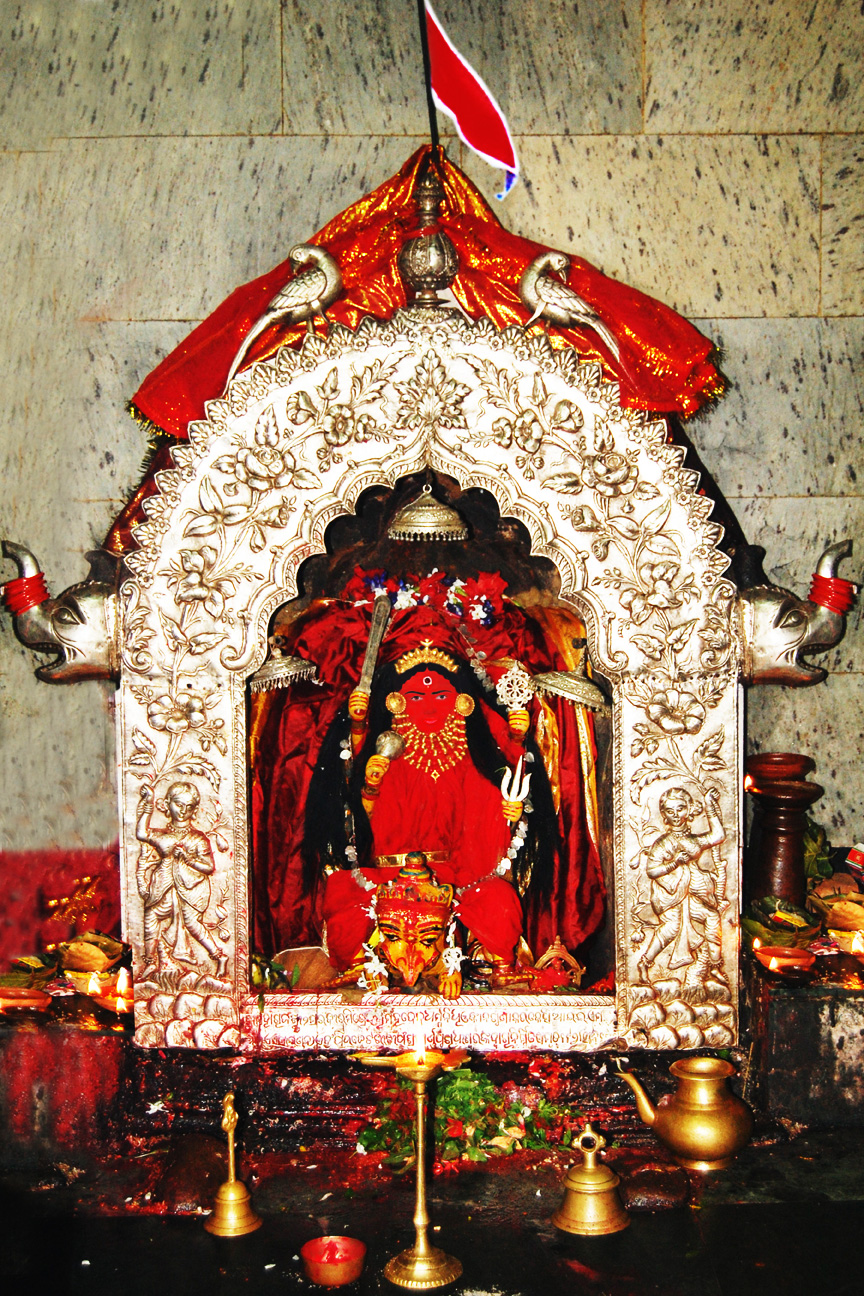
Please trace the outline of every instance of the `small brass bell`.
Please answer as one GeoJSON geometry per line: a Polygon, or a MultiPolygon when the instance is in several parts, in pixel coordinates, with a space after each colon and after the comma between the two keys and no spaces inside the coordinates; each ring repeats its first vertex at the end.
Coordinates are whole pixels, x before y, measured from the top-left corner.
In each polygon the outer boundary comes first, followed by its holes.
{"type": "Polygon", "coordinates": [[[605,1139],[594,1130],[589,1122],[576,1141],[576,1146],[583,1152],[582,1164],[570,1168],[564,1180],[565,1194],[561,1207],[552,1216],[552,1223],[561,1230],[580,1235],[595,1235],[608,1234],[622,1230],[628,1226],[630,1221],[617,1192],[619,1177],[607,1166],[597,1164],[597,1156],[605,1145],[605,1139]]]}
{"type": "Polygon", "coordinates": [[[234,1137],[238,1119],[234,1103],[234,1093],[228,1093],[223,1100],[223,1116],[221,1125],[228,1137],[228,1179],[218,1189],[212,1214],[206,1221],[204,1226],[207,1231],[219,1236],[239,1236],[253,1231],[261,1226],[262,1220],[253,1211],[249,1192],[245,1185],[236,1179],[234,1137]]]}

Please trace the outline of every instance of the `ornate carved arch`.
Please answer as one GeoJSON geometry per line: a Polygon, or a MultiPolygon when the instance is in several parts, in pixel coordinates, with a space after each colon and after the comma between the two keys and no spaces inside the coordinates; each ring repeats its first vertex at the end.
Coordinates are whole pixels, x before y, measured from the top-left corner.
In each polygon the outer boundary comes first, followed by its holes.
{"type": "Polygon", "coordinates": [[[739,644],[718,530],[678,447],[668,444],[665,423],[625,409],[598,369],[541,335],[474,322],[447,310],[412,307],[384,323],[366,319],[355,332],[336,327],[245,371],[190,429],[189,444],[174,450],[175,469],[160,474],[123,591],[123,668],[119,709],[127,926],[139,963],[138,1037],[141,1043],[311,1047],[318,1041],[326,997],[330,1040],[350,1047],[402,1042],[407,1030],[398,1003],[342,1008],[334,995],[273,1000],[263,1021],[248,990],[245,682],[265,657],[268,621],[277,605],[296,595],[299,564],[324,548],[325,528],[371,485],[387,485],[426,466],[493,493],[502,512],[528,527],[533,552],[553,561],[561,575],[561,600],[576,603],[588,622],[590,659],[613,685],[617,1002],[592,998],[496,1000],[497,1025],[482,1004],[428,1002],[429,1032],[487,1047],[590,1047],[619,1034],[664,1048],[733,1041],[737,951],[739,644]],[[192,941],[188,974],[159,986],[143,975],[148,941],[152,943],[154,862],[136,835],[142,785],[157,799],[177,780],[192,783],[201,795],[197,822],[213,853],[206,912],[215,953],[192,941]],[[674,808],[690,803],[690,860],[663,874],[674,808]]]}

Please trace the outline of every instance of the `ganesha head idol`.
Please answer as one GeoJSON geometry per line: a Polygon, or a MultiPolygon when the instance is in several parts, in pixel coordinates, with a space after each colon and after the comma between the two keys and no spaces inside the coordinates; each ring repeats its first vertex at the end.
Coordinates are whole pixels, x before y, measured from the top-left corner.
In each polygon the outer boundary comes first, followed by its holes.
{"type": "Polygon", "coordinates": [[[462,985],[461,966],[463,958],[455,943],[455,922],[453,914],[454,887],[436,882],[422,852],[410,852],[396,879],[376,887],[373,904],[376,922],[368,947],[363,979],[367,988],[373,991],[394,987],[435,989],[445,998],[458,998],[462,985]]]}
{"type": "MultiPolygon", "coordinates": [[[[542,894],[552,880],[558,848],[557,821],[548,780],[536,744],[517,721],[513,725],[453,643],[455,636],[443,616],[434,617],[424,608],[416,617],[422,638],[376,671],[370,693],[355,690],[323,741],[307,799],[305,850],[308,866],[324,879],[322,911],[330,960],[343,974],[362,976],[376,919],[372,895],[396,879],[411,854],[421,852],[436,884],[454,888],[454,907],[465,947],[473,961],[485,966],[493,986],[504,986],[528,976],[519,959],[524,918],[520,895],[530,878],[534,895],[542,894]]],[[[404,632],[397,637],[401,646],[413,636],[404,632]]]]}

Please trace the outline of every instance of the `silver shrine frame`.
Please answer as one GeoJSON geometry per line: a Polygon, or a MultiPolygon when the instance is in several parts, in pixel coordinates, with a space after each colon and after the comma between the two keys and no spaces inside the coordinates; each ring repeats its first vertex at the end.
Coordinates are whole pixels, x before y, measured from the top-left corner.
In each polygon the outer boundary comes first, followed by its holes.
{"type": "Polygon", "coordinates": [[[382,322],[365,319],[355,333],[337,326],[242,372],[174,451],[174,469],[157,474],[159,493],[147,501],[121,596],[121,674],[118,709],[123,927],[134,953],[136,1042],[143,1047],[233,1048],[245,1052],[410,1048],[421,1022],[428,1042],[486,1050],[591,1050],[615,1043],[661,1048],[732,1045],[736,1038],[740,874],[741,646],[735,599],[710,507],[661,420],[620,407],[617,387],[569,349],[553,349],[546,336],[469,321],[453,310],[417,306],[382,322]],[[350,1005],[337,993],[257,993],[250,988],[246,695],[249,678],[265,659],[269,621],[276,608],[297,595],[297,571],[307,556],[324,551],[325,528],[337,515],[353,512],[360,493],[428,467],[494,495],[502,513],[526,525],[534,553],[552,560],[561,578],[560,598],[587,621],[590,661],[612,686],[615,995],[537,995],[389,996],[350,1005]],[[144,925],[161,921],[145,879],[154,859],[138,837],[143,788],[151,790],[150,823],[165,825],[165,791],[178,780],[194,785],[200,798],[193,821],[212,851],[214,873],[167,897],[171,904],[193,908],[218,934],[218,960],[190,938],[183,968],[146,969],[144,925]],[[690,857],[664,877],[649,877],[649,867],[673,840],[682,805],[689,810],[690,857]]]}

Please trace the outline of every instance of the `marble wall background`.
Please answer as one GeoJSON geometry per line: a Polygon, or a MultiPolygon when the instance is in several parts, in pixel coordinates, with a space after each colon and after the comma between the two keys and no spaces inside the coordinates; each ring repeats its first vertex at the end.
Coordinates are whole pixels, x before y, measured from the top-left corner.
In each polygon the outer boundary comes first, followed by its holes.
{"type": "MultiPolygon", "coordinates": [[[[123,408],[141,378],[235,286],[283,259],[289,246],[396,169],[424,137],[424,110],[413,0],[197,0],[143,5],[132,0],[23,0],[0,9],[0,386],[2,390],[0,533],[34,548],[56,590],[85,575],[84,553],[100,540],[138,474],[144,439],[123,408]]],[[[438,16],[499,97],[516,135],[524,176],[501,212],[515,230],[576,250],[610,273],[667,300],[717,341],[731,389],[720,407],[690,423],[690,433],[753,540],[766,546],[770,575],[803,593],[823,543],[851,534],[859,550],[844,574],[860,577],[864,551],[864,14],[857,0],[627,0],[580,7],[561,0],[438,0],[438,16]]],[[[110,689],[94,683],[63,689],[38,684],[5,616],[0,619],[0,848],[101,846],[116,835],[110,689]]],[[[862,767],[864,636],[857,611],[825,685],[803,691],[753,690],[749,707],[749,742],[754,749],[797,749],[814,754],[826,793],[820,813],[838,843],[864,837],[864,773],[862,767]]],[[[450,151],[491,194],[501,178],[455,149],[450,151]]]]}

